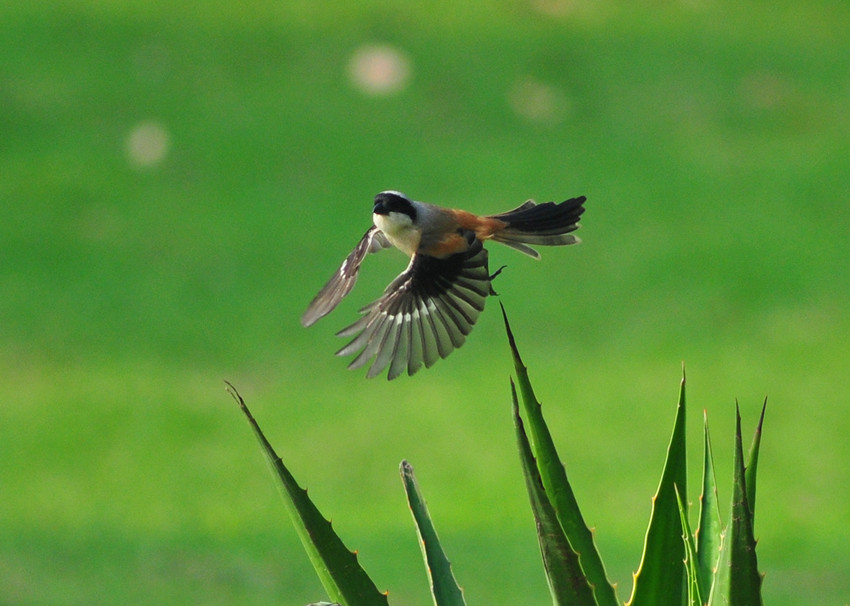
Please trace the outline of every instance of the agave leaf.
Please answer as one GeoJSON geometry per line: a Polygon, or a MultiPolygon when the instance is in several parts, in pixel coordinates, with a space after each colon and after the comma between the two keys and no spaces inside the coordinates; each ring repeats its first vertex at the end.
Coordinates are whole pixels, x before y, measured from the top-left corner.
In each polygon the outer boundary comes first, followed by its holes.
{"type": "Polygon", "coordinates": [[[580,566],[578,556],[571,547],[545,491],[519,412],[515,383],[511,381],[514,419],[523,472],[536,523],[539,545],[554,606],[596,606],[592,589],[580,566]]]}
{"type": "Polygon", "coordinates": [[[728,542],[728,528],[725,528],[721,536],[717,566],[716,570],[713,576],[709,593],[708,606],[729,606],[730,566],[730,550],[728,542]]]}
{"type": "Polygon", "coordinates": [[[699,522],[695,536],[696,540],[696,554],[700,585],[703,596],[708,596],[716,573],[724,532],[720,515],[716,479],[707,416],[704,411],[704,459],[701,502],[699,522]]]}
{"type": "Polygon", "coordinates": [[[758,424],[756,429],[749,453],[747,463],[745,469],[745,478],[746,492],[751,514],[754,520],[756,497],[756,477],[761,436],[764,417],[766,409],[767,399],[765,399],[758,424]]]}
{"type": "Polygon", "coordinates": [[[729,539],[730,543],[729,582],[729,604],[743,604],[750,606],[762,604],[760,587],[762,578],[758,571],[756,551],[756,543],[753,532],[753,511],[748,499],[741,431],[741,422],[740,413],[736,405],[736,434],[735,445],[732,513],[730,517],[729,539]]]}
{"type": "Polygon", "coordinates": [[[684,589],[683,585],[684,579],[682,564],[685,558],[685,549],[679,534],[681,523],[675,491],[677,485],[683,494],[687,494],[685,419],[685,378],[683,372],[676,418],[661,479],[652,503],[652,509],[640,565],[634,576],[633,591],[628,606],[680,606],[684,589]]]}
{"type": "Polygon", "coordinates": [[[550,433],[543,418],[541,407],[535,396],[525,367],[520,356],[503,305],[502,310],[507,334],[514,361],[518,383],[529,430],[528,437],[546,493],[556,513],[558,521],[572,548],[579,556],[580,565],[593,589],[596,602],[600,606],[619,606],[615,590],[607,578],[603,563],[594,543],[592,533],[584,521],[566,474],[566,470],[559,457],[550,433]]]}
{"type": "Polygon", "coordinates": [[[433,598],[436,606],[465,606],[462,589],[458,585],[452,571],[450,563],[443,550],[415,478],[412,466],[406,461],[402,461],[400,470],[409,505],[415,521],[422,551],[428,573],[433,598]]]}
{"type": "Polygon", "coordinates": [[[226,383],[228,391],[240,406],[257,438],[275,476],[285,504],[300,539],[323,586],[333,602],[356,606],[388,606],[387,594],[380,592],[358,562],[356,554],[349,550],[307,495],[307,491],[301,488],[267,439],[242,398],[230,383],[226,383]]]}
{"type": "MultiPolygon", "coordinates": [[[[736,402],[736,428],[733,470],[733,493],[731,507],[730,520],[721,550],[717,573],[709,598],[709,606],[720,606],[735,605],[757,606],[762,604],[761,593],[761,576],[757,570],[756,542],[753,535],[753,512],[748,499],[741,432],[740,414],[736,402]]],[[[761,423],[756,433],[760,433],[761,423]]]]}
{"type": "Polygon", "coordinates": [[[683,501],[677,486],[674,485],[680,517],[686,556],[685,565],[688,602],[688,606],[703,606],[702,598],[703,592],[700,585],[699,573],[696,558],[696,547],[689,523],[687,506],[683,501]]]}

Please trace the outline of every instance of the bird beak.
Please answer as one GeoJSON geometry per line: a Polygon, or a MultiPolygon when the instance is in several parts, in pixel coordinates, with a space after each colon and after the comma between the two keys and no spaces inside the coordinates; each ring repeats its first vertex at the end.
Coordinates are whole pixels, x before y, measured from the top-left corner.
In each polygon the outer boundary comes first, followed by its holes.
{"type": "Polygon", "coordinates": [[[388,214],[387,210],[383,202],[376,202],[373,208],[373,214],[385,215],[388,214]]]}

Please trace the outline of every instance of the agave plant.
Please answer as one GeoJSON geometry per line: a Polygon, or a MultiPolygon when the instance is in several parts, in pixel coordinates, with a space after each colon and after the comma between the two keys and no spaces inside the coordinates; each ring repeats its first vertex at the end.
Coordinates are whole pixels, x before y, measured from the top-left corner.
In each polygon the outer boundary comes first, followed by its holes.
{"type": "MultiPolygon", "coordinates": [[[[697,529],[691,530],[686,478],[685,381],[683,372],[673,430],[660,482],[655,494],[641,559],[627,606],[713,606],[728,605],[755,606],[761,604],[761,575],[758,570],[753,529],[756,488],[756,473],[764,406],[745,465],[739,411],[736,426],[732,500],[726,526],[721,520],[707,420],[704,416],[704,459],[697,529]]],[[[581,511],[531,385],[503,307],[506,330],[516,372],[516,382],[510,381],[513,415],[521,464],[535,520],[543,565],[555,606],[618,606],[620,602],[581,511]],[[520,401],[525,420],[520,416],[520,401]]],[[[331,602],[318,602],[309,606],[388,606],[387,594],[381,592],[308,496],[273,449],[237,391],[228,382],[228,390],[241,406],[270,464],[295,528],[331,602]]],[[[442,547],[410,464],[403,460],[400,474],[417,530],[435,606],[466,606],[464,596],[442,547]]]]}

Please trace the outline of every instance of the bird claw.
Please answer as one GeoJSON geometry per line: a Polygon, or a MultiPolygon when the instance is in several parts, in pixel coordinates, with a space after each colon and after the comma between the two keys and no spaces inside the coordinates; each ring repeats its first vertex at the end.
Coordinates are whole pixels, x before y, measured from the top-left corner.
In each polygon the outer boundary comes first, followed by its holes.
{"type": "MultiPolygon", "coordinates": [[[[492,274],[489,277],[489,281],[492,282],[508,265],[503,265],[492,274]]],[[[489,294],[492,296],[498,296],[498,294],[493,288],[491,283],[489,290],[489,294]]]]}

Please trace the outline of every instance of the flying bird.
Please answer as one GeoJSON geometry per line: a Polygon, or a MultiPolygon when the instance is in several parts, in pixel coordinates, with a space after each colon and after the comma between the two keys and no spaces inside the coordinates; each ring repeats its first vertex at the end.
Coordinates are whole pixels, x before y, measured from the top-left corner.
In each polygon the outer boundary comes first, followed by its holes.
{"type": "Polygon", "coordinates": [[[500,271],[490,274],[484,241],[491,240],[504,244],[536,259],[541,255],[529,245],[557,246],[575,244],[580,240],[571,233],[579,227],[578,221],[583,212],[584,195],[559,203],[549,202],[538,204],[531,200],[510,211],[494,215],[482,216],[412,200],[399,191],[385,191],[374,196],[373,223],[333,276],[314,298],[301,318],[302,326],[310,326],[333,310],[355,285],[361,264],[366,255],[393,246],[411,258],[407,268],[388,285],[381,297],[360,310],[361,318],[336,334],[353,339],[336,353],[339,357],[357,354],[348,367],[356,370],[374,359],[367,373],[368,378],[375,377],[389,366],[387,377],[391,380],[406,372],[413,376],[423,365],[427,368],[462,345],[484,307],[486,297],[494,293],[490,283],[500,271]]]}

